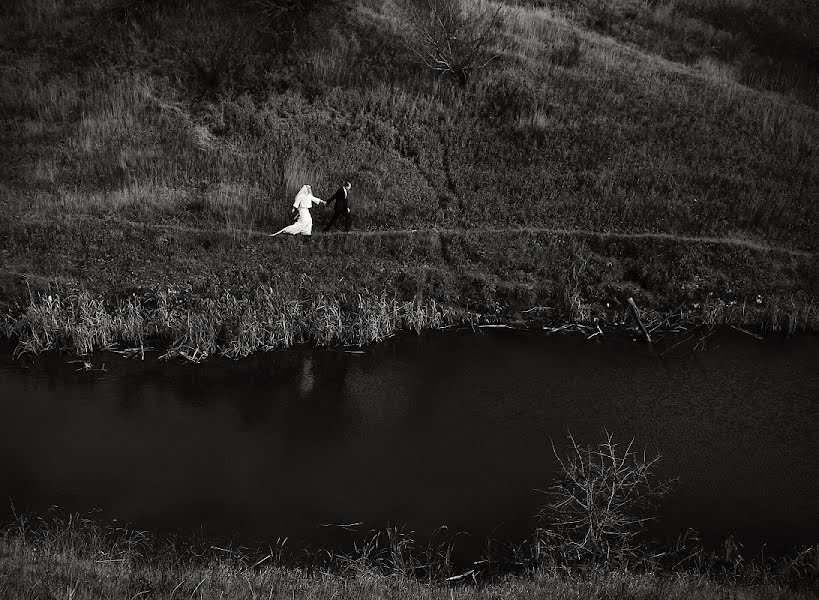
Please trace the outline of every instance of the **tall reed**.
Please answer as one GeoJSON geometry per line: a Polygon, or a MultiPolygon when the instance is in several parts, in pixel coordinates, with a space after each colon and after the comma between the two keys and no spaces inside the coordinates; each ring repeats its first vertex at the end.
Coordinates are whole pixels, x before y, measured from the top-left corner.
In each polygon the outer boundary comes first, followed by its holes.
{"type": "Polygon", "coordinates": [[[148,338],[161,340],[168,348],[163,357],[181,357],[197,361],[216,354],[232,358],[244,357],[256,351],[285,348],[304,343],[323,345],[363,345],[383,340],[399,331],[408,330],[416,332],[474,320],[475,316],[465,311],[447,307],[430,300],[401,301],[383,292],[377,295],[366,292],[351,298],[343,294],[336,296],[321,293],[296,299],[269,286],[259,286],[247,297],[238,297],[228,292],[212,298],[182,298],[173,290],[159,290],[150,301],[133,296],[112,303],[87,291],[65,296],[52,295],[33,297],[25,313],[7,328],[19,339],[16,353],[36,353],[56,349],[69,351],[79,355],[120,346],[142,346],[148,338]]]}

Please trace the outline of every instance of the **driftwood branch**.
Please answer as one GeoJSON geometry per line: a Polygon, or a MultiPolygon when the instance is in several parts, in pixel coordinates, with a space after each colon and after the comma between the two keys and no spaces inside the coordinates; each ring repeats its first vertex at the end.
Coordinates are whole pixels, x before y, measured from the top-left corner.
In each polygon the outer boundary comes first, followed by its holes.
{"type": "Polygon", "coordinates": [[[630,309],[641,331],[649,344],[652,343],[651,337],[648,331],[644,325],[640,316],[639,311],[633,298],[629,297],[627,300],[630,309]]]}

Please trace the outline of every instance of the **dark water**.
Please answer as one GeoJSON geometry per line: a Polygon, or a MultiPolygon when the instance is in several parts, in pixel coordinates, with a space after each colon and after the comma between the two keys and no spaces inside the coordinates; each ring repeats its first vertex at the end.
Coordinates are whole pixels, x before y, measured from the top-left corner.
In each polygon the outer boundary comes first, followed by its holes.
{"type": "Polygon", "coordinates": [[[193,531],[234,540],[286,537],[316,544],[334,543],[329,524],[364,521],[363,530],[401,523],[421,538],[440,525],[470,534],[461,538],[462,547],[480,546],[485,536],[520,541],[535,527],[533,519],[556,467],[549,440],[563,447],[567,428],[582,442],[598,442],[604,430],[663,455],[661,474],[679,477],[679,487],[666,503],[656,533],[670,536],[691,526],[713,541],[733,534],[752,552],[764,542],[769,553],[819,539],[819,337],[758,340],[732,332],[720,332],[708,350],[665,359],[628,340],[593,343],[575,337],[493,332],[488,334],[454,333],[396,339],[358,354],[327,350],[277,352],[238,362],[217,360],[201,365],[132,360],[110,354],[94,359],[106,361],[105,373],[78,372],[60,356],[13,362],[7,352],[0,361],[0,499],[12,498],[18,510],[44,511],[53,505],[72,511],[100,510],[100,515],[149,529],[193,531]]]}

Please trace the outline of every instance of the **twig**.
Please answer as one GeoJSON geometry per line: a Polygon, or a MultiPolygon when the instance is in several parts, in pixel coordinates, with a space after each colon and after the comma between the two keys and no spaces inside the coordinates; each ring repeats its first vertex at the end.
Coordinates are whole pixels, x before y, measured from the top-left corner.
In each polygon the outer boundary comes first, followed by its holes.
{"type": "Polygon", "coordinates": [[[553,328],[547,327],[543,327],[544,330],[549,331],[549,334],[557,333],[557,332],[569,330],[571,326],[568,324],[557,327],[553,328]]]}
{"type": "Polygon", "coordinates": [[[181,587],[186,580],[187,578],[185,577],[180,581],[172,591],[170,595],[170,599],[168,600],[173,600],[174,593],[181,587]]]}
{"type": "Polygon", "coordinates": [[[194,589],[190,596],[192,599],[196,592],[203,583],[204,583],[205,579],[204,577],[194,589]]]}
{"type": "Polygon", "coordinates": [[[538,305],[533,307],[532,308],[521,311],[523,313],[529,313],[535,311],[544,311],[553,310],[550,308],[551,307],[538,305]]]}
{"type": "Polygon", "coordinates": [[[343,524],[339,524],[327,523],[319,525],[322,527],[336,527],[345,529],[352,530],[356,527],[364,524],[364,522],[352,522],[354,523],[343,524]]]}
{"type": "Polygon", "coordinates": [[[252,569],[260,565],[271,558],[272,556],[272,552],[252,565],[252,569]]]}
{"type": "Polygon", "coordinates": [[[692,333],[691,335],[685,337],[677,342],[667,349],[660,353],[660,356],[664,356],[680,345],[685,343],[689,341],[695,337],[696,333],[692,333]]]}
{"type": "Polygon", "coordinates": [[[469,576],[474,576],[475,571],[476,570],[472,569],[468,571],[458,575],[452,576],[448,578],[447,577],[444,581],[450,582],[459,580],[469,576]]]}
{"type": "Polygon", "coordinates": [[[729,324],[730,327],[740,332],[757,339],[760,340],[765,339],[761,336],[757,334],[751,332],[747,330],[734,325],[729,324]]]}

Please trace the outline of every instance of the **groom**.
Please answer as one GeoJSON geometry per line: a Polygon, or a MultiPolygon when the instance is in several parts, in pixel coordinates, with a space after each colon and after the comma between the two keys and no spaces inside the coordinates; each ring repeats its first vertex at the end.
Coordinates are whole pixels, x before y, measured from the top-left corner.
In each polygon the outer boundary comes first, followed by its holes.
{"type": "Polygon", "coordinates": [[[349,232],[351,227],[351,215],[348,201],[348,197],[351,186],[351,182],[344,180],[340,188],[335,193],[332,197],[327,200],[327,206],[335,201],[334,207],[334,212],[332,217],[324,229],[324,232],[329,231],[341,215],[344,219],[345,231],[349,232]]]}

